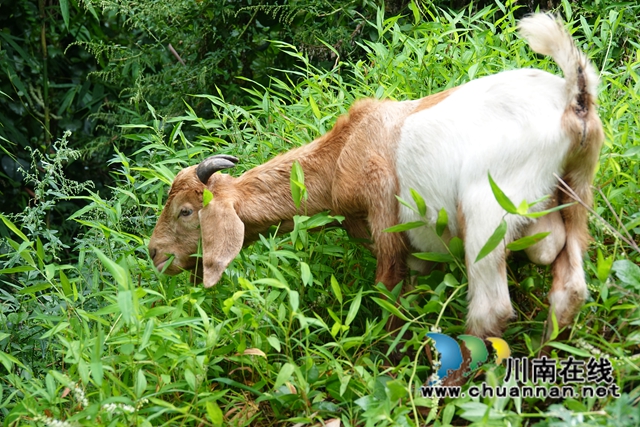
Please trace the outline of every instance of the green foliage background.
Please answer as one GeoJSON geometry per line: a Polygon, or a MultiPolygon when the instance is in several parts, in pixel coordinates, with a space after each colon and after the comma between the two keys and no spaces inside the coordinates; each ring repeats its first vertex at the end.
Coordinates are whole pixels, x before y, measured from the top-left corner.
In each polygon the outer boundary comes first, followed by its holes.
{"type": "MultiPolygon", "coordinates": [[[[175,173],[213,153],[230,153],[242,159],[234,175],[325,133],[354,100],[365,96],[409,100],[507,69],[529,66],[559,72],[549,59],[535,56],[515,34],[516,20],[536,4],[502,3],[392,3],[301,1],[270,3],[171,0],[166,2],[20,0],[0,3],[0,145],[2,149],[0,247],[0,415],[3,425],[127,425],[318,425],[333,419],[347,426],[429,425],[639,425],[639,312],[638,118],[640,45],[637,4],[601,1],[552,3],[601,72],[600,112],[607,135],[596,180],[596,201],[591,223],[593,240],[585,263],[591,295],[566,341],[551,341],[554,357],[605,355],[611,359],[622,398],[563,400],[494,398],[422,399],[417,391],[431,373],[431,362],[421,355],[426,333],[436,328],[454,336],[464,330],[466,277],[458,259],[423,278],[397,309],[385,302],[386,290],[373,286],[375,259],[340,229],[308,230],[332,220],[325,215],[297,217],[294,234],[266,236],[240,254],[218,286],[211,291],[189,284],[186,276],[166,277],[154,272],[145,247],[175,173]],[[386,317],[398,310],[408,321],[403,340],[384,332],[386,317]]],[[[510,264],[511,293],[519,316],[504,335],[516,356],[536,357],[541,344],[550,271],[532,266],[515,257],[510,264]]],[[[501,383],[505,369],[488,363],[471,383],[501,383]]]]}

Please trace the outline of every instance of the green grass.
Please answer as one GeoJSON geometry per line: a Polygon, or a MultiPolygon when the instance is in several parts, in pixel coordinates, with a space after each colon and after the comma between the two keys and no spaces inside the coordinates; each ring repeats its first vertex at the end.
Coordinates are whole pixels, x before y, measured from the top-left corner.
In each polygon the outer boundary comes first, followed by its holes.
{"type": "MultiPolygon", "coordinates": [[[[285,150],[306,143],[327,131],[356,98],[368,96],[398,99],[416,98],[498,71],[528,66],[558,72],[551,60],[535,56],[515,34],[514,4],[454,13],[414,7],[414,17],[380,17],[366,29],[378,34],[378,41],[365,46],[369,58],[356,64],[338,63],[332,71],[313,69],[293,47],[281,43],[280,48],[301,59],[302,67],[288,72],[289,80],[272,80],[270,86],[252,92],[253,105],[229,105],[220,94],[188,100],[211,103],[211,114],[198,118],[188,105],[183,117],[157,117],[147,125],[127,125],[140,149],[128,157],[121,153],[110,162],[118,183],[110,200],[63,178],[62,167],[73,155],[62,140],[57,143],[58,157],[44,158],[45,173],[33,178],[40,202],[20,216],[1,219],[11,231],[0,257],[0,416],[5,426],[54,425],[53,420],[84,426],[118,426],[317,425],[337,418],[344,426],[467,425],[640,425],[639,255],[636,244],[640,230],[638,186],[640,87],[637,6],[570,9],[568,2],[562,11],[581,46],[603,72],[599,108],[607,136],[596,179],[595,215],[591,217],[592,240],[585,265],[591,296],[577,318],[568,341],[551,342],[553,357],[608,355],[622,398],[557,400],[500,398],[423,399],[418,391],[432,372],[431,361],[416,352],[426,347],[425,334],[437,328],[453,337],[464,331],[466,285],[465,270],[455,261],[419,280],[415,290],[401,298],[399,310],[409,319],[404,340],[389,335],[383,327],[390,313],[383,288],[374,285],[375,258],[338,227],[311,234],[308,229],[331,220],[324,215],[297,218],[294,234],[268,235],[241,252],[219,284],[211,290],[189,284],[187,275],[164,277],[153,269],[145,247],[176,171],[213,153],[230,153],[242,159],[232,174],[239,174],[285,150]],[[47,212],[70,198],[84,199],[88,204],[69,219],[79,223],[82,231],[72,248],[74,261],[60,262],[61,241],[46,225],[47,212]]],[[[544,300],[551,272],[513,258],[509,269],[510,289],[518,315],[503,336],[516,356],[536,357],[548,307],[544,300]]],[[[506,369],[489,362],[464,386],[501,383],[506,369]]]]}

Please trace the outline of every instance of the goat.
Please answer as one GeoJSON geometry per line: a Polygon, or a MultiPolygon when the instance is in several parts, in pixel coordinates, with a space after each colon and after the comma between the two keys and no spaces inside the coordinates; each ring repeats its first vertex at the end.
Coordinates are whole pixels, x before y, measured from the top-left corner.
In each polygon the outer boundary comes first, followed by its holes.
{"type": "Polygon", "coordinates": [[[555,193],[548,205],[573,201],[557,189],[557,173],[587,205],[592,203],[591,184],[604,135],[595,106],[598,78],[592,64],[576,46],[560,22],[550,15],[536,14],[522,19],[518,28],[535,52],[551,56],[563,71],[565,79],[537,69],[519,69],[488,76],[418,100],[400,101],[363,99],[356,102],[345,116],[339,118],[332,130],[308,144],[285,153],[236,177],[214,172],[235,166],[237,158],[218,154],[177,173],[164,208],[149,243],[150,255],[157,269],[163,269],[171,254],[175,257],[164,273],[173,274],[196,268],[194,254],[202,237],[204,287],[214,286],[244,245],[276,223],[289,223],[297,211],[289,191],[289,177],[294,160],[304,169],[308,194],[307,213],[311,215],[325,210],[345,217],[343,224],[350,236],[372,240],[372,251],[377,259],[376,282],[381,282],[390,290],[406,278],[408,266],[418,267],[410,254],[415,251],[443,251],[446,247],[430,227],[421,227],[397,234],[383,231],[399,223],[419,220],[418,214],[397,202],[396,195],[409,201],[412,188],[426,200],[428,221],[434,226],[441,207],[450,213],[444,240],[460,235],[465,245],[468,286],[467,333],[481,337],[500,336],[509,318],[513,316],[506,276],[506,244],[525,235],[549,229],[552,234],[527,251],[531,261],[552,265],[553,282],[548,298],[560,328],[570,324],[586,298],[587,290],[581,258],[588,242],[587,213],[582,206],[576,204],[537,220],[507,214],[508,231],[500,245],[486,257],[474,263],[479,251],[506,214],[493,195],[488,178],[488,172],[510,199],[531,201],[555,193]],[[202,208],[203,189],[208,188],[215,197],[206,208],[202,208]]]}

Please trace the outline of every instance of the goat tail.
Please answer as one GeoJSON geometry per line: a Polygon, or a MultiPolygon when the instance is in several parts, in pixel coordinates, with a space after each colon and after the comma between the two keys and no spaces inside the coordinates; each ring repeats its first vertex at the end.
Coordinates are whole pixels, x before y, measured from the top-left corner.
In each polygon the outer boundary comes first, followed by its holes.
{"type": "Polygon", "coordinates": [[[574,104],[574,112],[583,119],[589,112],[597,97],[598,76],[594,67],[583,52],[578,49],[571,36],[564,27],[560,19],[544,13],[538,13],[523,18],[519,23],[520,34],[527,40],[532,50],[541,54],[551,56],[561,69],[565,77],[567,92],[567,100],[569,104],[574,104]]]}

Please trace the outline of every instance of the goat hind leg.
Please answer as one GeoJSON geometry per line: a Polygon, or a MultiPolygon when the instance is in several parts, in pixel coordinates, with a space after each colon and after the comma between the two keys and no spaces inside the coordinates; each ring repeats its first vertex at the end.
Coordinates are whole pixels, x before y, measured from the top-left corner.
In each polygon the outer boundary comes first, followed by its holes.
{"type": "Polygon", "coordinates": [[[553,330],[553,322],[552,315],[555,315],[559,329],[570,325],[586,299],[588,292],[583,267],[582,254],[586,248],[588,237],[586,210],[581,206],[575,205],[568,208],[563,214],[566,230],[566,244],[552,265],[553,282],[548,298],[550,305],[548,321],[545,339],[547,340],[551,337],[553,330]]]}

